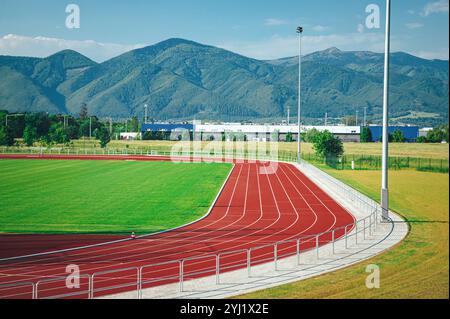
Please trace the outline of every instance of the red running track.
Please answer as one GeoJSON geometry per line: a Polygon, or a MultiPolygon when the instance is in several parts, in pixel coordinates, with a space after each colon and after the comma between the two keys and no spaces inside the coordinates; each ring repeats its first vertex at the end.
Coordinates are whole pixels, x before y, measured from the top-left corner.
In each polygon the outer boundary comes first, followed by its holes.
{"type": "MultiPolygon", "coordinates": [[[[315,239],[310,236],[334,230],[336,239],[344,235],[344,226],[353,224],[355,220],[353,216],[291,164],[279,163],[274,173],[267,164],[259,163],[236,163],[210,214],[196,223],[164,233],[152,235],[129,241],[53,254],[0,262],[0,284],[24,282],[35,282],[47,278],[51,280],[39,283],[39,297],[43,299],[73,292],[75,298],[86,298],[88,280],[84,276],[105,271],[111,272],[94,275],[95,297],[136,289],[137,267],[153,265],[143,269],[142,274],[143,289],[179,281],[180,264],[178,260],[185,259],[183,267],[184,280],[213,275],[216,271],[216,254],[220,252],[233,252],[220,255],[220,273],[246,267],[247,257],[246,250],[251,248],[251,266],[275,259],[274,243],[284,241],[278,246],[277,257],[282,258],[294,255],[296,251],[296,239],[301,238],[301,250],[310,249],[316,245],[315,239]],[[80,266],[81,276],[81,285],[78,290],[65,288],[66,268],[69,264],[80,266]]],[[[129,160],[169,160],[168,158],[131,156],[106,157],[102,156],[46,156],[38,158],[50,159],[129,160]]],[[[0,288],[0,298],[31,298],[31,289],[28,285],[20,288],[0,288]]],[[[323,245],[331,240],[331,232],[320,237],[319,244],[323,245]]],[[[8,158],[24,158],[24,156],[8,156],[8,158]]]]}

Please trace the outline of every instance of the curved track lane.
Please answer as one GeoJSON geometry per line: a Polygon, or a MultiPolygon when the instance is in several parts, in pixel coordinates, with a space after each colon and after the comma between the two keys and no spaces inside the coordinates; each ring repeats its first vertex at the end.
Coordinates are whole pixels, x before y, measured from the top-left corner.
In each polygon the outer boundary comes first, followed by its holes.
{"type": "MultiPolygon", "coordinates": [[[[273,244],[277,242],[286,241],[279,245],[277,252],[279,259],[296,253],[296,239],[302,238],[301,250],[309,249],[315,246],[315,241],[310,236],[340,228],[336,233],[336,238],[343,236],[344,231],[341,227],[354,223],[354,217],[331,198],[296,168],[290,164],[278,163],[278,168],[272,175],[269,167],[261,163],[236,163],[220,195],[208,216],[193,224],[172,231],[108,245],[15,260],[0,262],[0,284],[23,282],[36,282],[45,278],[67,276],[66,269],[68,265],[79,265],[82,275],[106,271],[113,272],[96,275],[95,284],[96,293],[94,297],[135,289],[134,284],[137,278],[135,267],[165,263],[159,266],[151,266],[142,272],[143,288],[179,281],[180,264],[176,260],[186,259],[183,271],[185,280],[215,274],[216,254],[220,252],[236,252],[221,256],[220,265],[222,272],[246,267],[246,254],[244,250],[252,248],[251,259],[252,265],[263,263],[273,259],[275,254],[273,244]],[[111,290],[107,288],[112,286],[118,286],[111,290]],[[114,272],[126,268],[131,269],[114,272]]],[[[162,157],[120,156],[113,157],[95,156],[45,156],[46,159],[133,160],[170,160],[162,157]]],[[[39,284],[39,297],[50,297],[69,292],[63,287],[65,280],[39,284]]],[[[0,289],[0,297],[27,297],[26,292],[0,289]]],[[[320,238],[320,246],[331,240],[331,233],[320,238]]],[[[82,282],[80,294],[75,297],[82,297],[88,282],[82,282]]],[[[24,158],[24,156],[10,156],[7,158],[24,158]]]]}

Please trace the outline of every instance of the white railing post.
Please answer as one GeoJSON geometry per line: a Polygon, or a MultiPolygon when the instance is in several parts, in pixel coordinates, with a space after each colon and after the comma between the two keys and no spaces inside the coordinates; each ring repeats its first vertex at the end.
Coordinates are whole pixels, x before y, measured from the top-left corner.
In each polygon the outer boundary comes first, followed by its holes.
{"type": "Polygon", "coordinates": [[[333,230],[332,233],[332,252],[334,256],[335,253],[335,230],[333,230]]]}
{"type": "Polygon", "coordinates": [[[366,240],[366,218],[364,218],[363,221],[363,240],[366,240]]]}
{"type": "Polygon", "coordinates": [[[184,286],[183,282],[184,278],[184,260],[182,260],[180,265],[179,282],[179,288],[180,292],[184,292],[184,286]]]}
{"type": "Polygon", "coordinates": [[[345,228],[345,249],[348,249],[348,231],[347,229],[348,225],[346,225],[345,228]]]}
{"type": "Polygon", "coordinates": [[[143,296],[142,289],[142,272],[143,266],[141,266],[138,270],[138,299],[142,299],[142,294],[143,296]]]}
{"type": "Polygon", "coordinates": [[[374,230],[376,233],[377,227],[378,218],[377,213],[378,211],[376,207],[374,213],[374,230]]]}
{"type": "Polygon", "coordinates": [[[251,275],[251,248],[247,250],[247,268],[248,276],[250,279],[251,275]]]}
{"type": "Polygon", "coordinates": [[[316,238],[316,254],[318,260],[319,258],[319,236],[321,235],[317,235],[316,238]]]}
{"type": "Polygon", "coordinates": [[[278,269],[278,243],[275,243],[274,246],[274,266],[276,272],[278,269]]]}
{"type": "Polygon", "coordinates": [[[93,292],[94,287],[93,285],[94,283],[93,284],[94,277],[93,279],[93,274],[91,275],[89,275],[89,294],[88,299],[93,299],[94,295],[94,290],[93,292]]]}
{"type": "Polygon", "coordinates": [[[39,280],[36,284],[35,289],[35,299],[39,299],[39,285],[40,281],[39,280]]]}
{"type": "Polygon", "coordinates": [[[216,257],[216,285],[219,285],[220,283],[220,254],[217,254],[216,257]]]}

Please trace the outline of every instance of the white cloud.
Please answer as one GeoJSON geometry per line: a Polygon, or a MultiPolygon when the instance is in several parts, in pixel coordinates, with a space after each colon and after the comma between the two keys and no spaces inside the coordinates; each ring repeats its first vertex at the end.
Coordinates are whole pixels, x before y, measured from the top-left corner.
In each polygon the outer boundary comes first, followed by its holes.
{"type": "Polygon", "coordinates": [[[421,58],[432,60],[435,59],[445,60],[449,60],[449,52],[448,47],[447,49],[434,51],[414,51],[410,53],[421,58]]]}
{"type": "Polygon", "coordinates": [[[364,25],[362,24],[358,24],[357,27],[357,32],[360,33],[364,33],[365,29],[364,25]]]}
{"type": "Polygon", "coordinates": [[[36,37],[21,36],[19,35],[9,34],[0,38],[0,55],[28,56],[39,57],[46,57],[62,50],[69,49],[74,50],[96,61],[101,62],[131,50],[146,46],[142,44],[129,45],[110,43],[103,43],[90,40],[81,41],[75,40],[69,40],[45,37],[40,36],[36,37]]]}
{"type": "Polygon", "coordinates": [[[430,2],[426,4],[421,13],[422,16],[428,16],[435,13],[449,13],[449,0],[441,0],[434,2],[430,2]]]}
{"type": "Polygon", "coordinates": [[[416,29],[424,27],[425,26],[421,23],[406,23],[405,26],[409,29],[416,29]]]}
{"type": "Polygon", "coordinates": [[[313,26],[311,29],[316,32],[323,32],[329,29],[327,28],[329,27],[327,27],[320,25],[315,25],[317,26],[313,26]]]}
{"type": "Polygon", "coordinates": [[[284,25],[288,24],[288,22],[284,20],[273,18],[269,18],[265,20],[264,23],[265,26],[277,26],[284,25]]]}
{"type": "MultiPolygon", "coordinates": [[[[382,52],[384,48],[384,33],[369,33],[335,34],[328,35],[308,36],[303,36],[303,53],[306,54],[332,47],[337,47],[343,50],[366,50],[378,52],[382,52]]],[[[254,42],[231,42],[219,44],[217,46],[243,55],[258,59],[265,60],[294,56],[298,54],[298,40],[297,36],[285,37],[274,35],[268,39],[254,42]]]]}

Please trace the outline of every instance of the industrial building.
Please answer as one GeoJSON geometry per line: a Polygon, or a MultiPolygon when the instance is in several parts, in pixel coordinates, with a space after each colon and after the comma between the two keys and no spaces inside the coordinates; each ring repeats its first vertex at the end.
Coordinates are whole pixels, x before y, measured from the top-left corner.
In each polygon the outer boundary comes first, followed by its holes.
{"type": "MultiPolygon", "coordinates": [[[[236,137],[240,138],[244,137],[248,141],[258,141],[262,142],[275,141],[285,141],[288,134],[290,134],[294,141],[298,139],[298,125],[268,125],[245,124],[235,123],[213,124],[201,124],[197,123],[191,124],[169,124],[160,123],[156,124],[142,124],[142,135],[149,131],[154,132],[165,132],[169,138],[177,140],[183,131],[188,131],[194,135],[201,137],[204,140],[231,140],[236,137]]],[[[360,142],[361,127],[357,126],[302,126],[302,134],[312,129],[316,129],[322,131],[328,130],[344,142],[360,142]]]]}
{"type": "MultiPolygon", "coordinates": [[[[409,143],[413,143],[416,142],[419,136],[419,127],[415,126],[389,126],[389,134],[392,134],[397,131],[401,131],[405,137],[405,141],[409,143]]],[[[372,142],[380,142],[382,137],[382,131],[383,127],[382,126],[378,126],[371,125],[369,128],[371,132],[372,138],[372,142]]]]}

